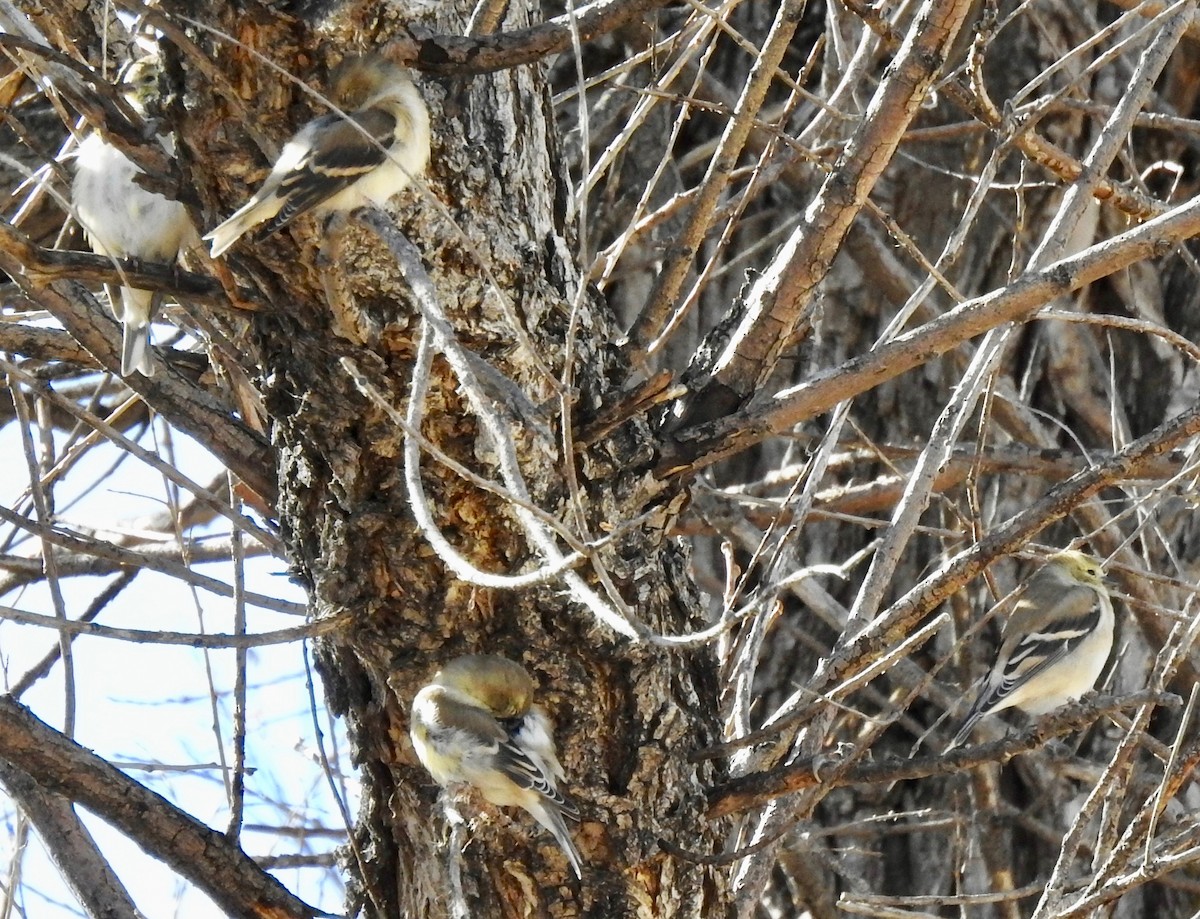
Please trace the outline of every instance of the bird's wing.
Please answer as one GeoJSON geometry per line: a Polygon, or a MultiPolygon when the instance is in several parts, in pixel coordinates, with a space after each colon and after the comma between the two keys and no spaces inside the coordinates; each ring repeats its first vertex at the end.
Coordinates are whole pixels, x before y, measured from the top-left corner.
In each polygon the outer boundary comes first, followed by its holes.
{"type": "Polygon", "coordinates": [[[1007,650],[1002,679],[989,695],[993,701],[1001,701],[1014,690],[1051,666],[1068,654],[1085,638],[1096,629],[1101,615],[1101,608],[1095,592],[1086,586],[1071,587],[1058,601],[1062,616],[1048,629],[1028,631],[1007,650]]]}
{"type": "Polygon", "coordinates": [[[395,139],[397,120],[393,114],[381,108],[370,108],[353,114],[351,122],[336,114],[323,116],[309,124],[312,139],[310,147],[281,179],[274,193],[285,202],[276,215],[267,221],[263,232],[268,234],[281,228],[298,215],[317,206],[372,171],[387,159],[387,151],[395,139]]]}
{"type": "Polygon", "coordinates": [[[465,703],[440,691],[431,694],[429,699],[436,705],[432,710],[435,720],[429,733],[429,741],[439,753],[461,752],[465,750],[475,751],[474,756],[493,756],[508,736],[504,729],[487,711],[465,703]]]}
{"type": "Polygon", "coordinates": [[[573,819],[578,819],[578,811],[573,802],[569,801],[550,775],[546,766],[541,762],[539,757],[533,756],[513,739],[510,733],[501,744],[496,757],[496,766],[519,787],[532,790],[545,799],[554,803],[561,812],[573,819]]]}

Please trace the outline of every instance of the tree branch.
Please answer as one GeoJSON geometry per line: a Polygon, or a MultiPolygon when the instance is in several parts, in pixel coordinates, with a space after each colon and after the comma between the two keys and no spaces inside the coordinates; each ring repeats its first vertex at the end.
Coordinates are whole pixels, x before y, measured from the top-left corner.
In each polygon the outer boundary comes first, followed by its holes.
{"type": "Polygon", "coordinates": [[[742,406],[764,382],[810,310],[814,290],[829,272],[843,239],[890,160],[939,71],[944,58],[944,51],[960,29],[970,5],[959,0],[928,0],[915,19],[911,30],[835,170],[827,177],[800,224],[747,294],[747,312],[712,368],[712,379],[700,392],[688,398],[689,405],[706,404],[714,391],[733,392],[742,406]]]}
{"type": "Polygon", "coordinates": [[[310,919],[319,913],[286,890],[279,882],[259,868],[241,849],[216,832],[33,716],[25,707],[6,696],[0,698],[0,759],[27,775],[36,777],[40,788],[86,807],[206,893],[227,915],[255,919],[310,919]]]}
{"type": "Polygon", "coordinates": [[[1023,277],[1012,284],[966,302],[918,328],[778,394],[767,404],[675,434],[676,444],[665,449],[658,474],[673,477],[691,473],[740,452],[898,376],[1003,323],[1023,319],[1049,301],[1123,269],[1140,260],[1167,255],[1175,245],[1200,233],[1200,199],[1196,199],[1144,224],[1023,277]]]}
{"type": "Polygon", "coordinates": [[[974,545],[947,562],[941,568],[914,586],[882,615],[832,653],[824,662],[813,686],[830,684],[844,679],[852,669],[881,655],[945,598],[963,587],[996,558],[1015,551],[1036,534],[1121,477],[1138,474],[1142,464],[1170,451],[1184,441],[1200,434],[1200,408],[1199,404],[1130,444],[1114,456],[1084,470],[1047,492],[1043,497],[984,536],[974,545]]]}
{"type": "Polygon", "coordinates": [[[124,886],[96,844],[94,838],[77,816],[68,802],[56,796],[48,794],[28,775],[0,760],[0,780],[37,830],[55,865],[89,916],[99,919],[144,919],[124,886]]]}
{"type": "Polygon", "coordinates": [[[727,186],[783,57],[790,45],[806,4],[803,0],[788,0],[780,5],[770,32],[752,69],[736,109],[728,123],[702,182],[690,197],[686,224],[668,245],[664,261],[646,304],[630,332],[629,336],[635,346],[644,352],[654,338],[663,334],[663,324],[695,259],[697,252],[713,221],[713,213],[727,186]]]}
{"type": "Polygon", "coordinates": [[[998,741],[915,758],[892,756],[839,770],[832,758],[819,756],[802,760],[782,768],[741,776],[710,790],[708,817],[715,819],[759,806],[777,797],[819,785],[829,788],[857,784],[890,784],[895,782],[951,774],[991,763],[1005,764],[1018,755],[1040,748],[1055,737],[1083,730],[1105,715],[1149,704],[1174,707],[1183,703],[1175,694],[1144,690],[1125,696],[1106,696],[1074,704],[1043,718],[1022,733],[998,741]]]}
{"type": "Polygon", "coordinates": [[[22,266],[24,275],[35,285],[43,285],[55,280],[67,279],[94,284],[123,285],[180,296],[207,306],[230,310],[245,311],[247,305],[254,305],[258,297],[254,291],[244,288],[237,291],[241,306],[233,306],[220,283],[210,276],[184,270],[172,265],[111,257],[69,250],[51,250],[37,245],[6,221],[0,220],[0,247],[16,258],[22,266]]]}
{"type": "Polygon", "coordinates": [[[388,47],[389,56],[395,61],[425,72],[444,75],[482,74],[533,63],[571,49],[573,27],[582,43],[608,33],[654,9],[667,4],[668,0],[596,0],[574,11],[529,28],[477,37],[447,35],[419,38],[413,35],[393,41],[388,47]]]}
{"type": "MultiPolygon", "coordinates": [[[[235,417],[233,411],[167,364],[168,370],[149,378],[137,373],[125,379],[125,384],[137,392],[171,423],[195,438],[270,505],[274,505],[278,493],[274,452],[264,438],[235,417]]],[[[0,269],[5,271],[20,285],[26,296],[54,315],[79,342],[108,368],[118,367],[120,334],[116,322],[106,315],[81,285],[70,281],[57,281],[41,288],[24,274],[22,262],[0,244],[0,269]]]]}

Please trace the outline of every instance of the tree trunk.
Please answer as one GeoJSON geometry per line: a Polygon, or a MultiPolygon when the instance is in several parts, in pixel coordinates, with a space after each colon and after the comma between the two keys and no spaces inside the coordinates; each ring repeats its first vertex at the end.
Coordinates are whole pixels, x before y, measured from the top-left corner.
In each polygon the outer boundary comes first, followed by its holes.
{"type": "MultiPolygon", "coordinates": [[[[328,221],[308,216],[175,278],[168,266],[122,265],[123,271],[176,294],[209,359],[165,347],[164,373],[124,381],[157,413],[207,446],[279,528],[261,535],[309,591],[318,669],[329,709],[346,719],[363,792],[345,860],[352,910],[376,917],[925,915],[932,906],[1003,917],[1094,915],[1118,899],[1121,917],[1191,916],[1196,882],[1195,732],[1168,688],[1186,696],[1196,684],[1194,449],[1199,432],[1194,192],[1195,2],[1161,11],[948,0],[870,6],[855,0],[679,4],[629,0],[547,10],[515,2],[169,3],[161,20],[176,96],[161,116],[177,135],[178,163],[147,148],[100,79],[59,107],[105,125],[210,228],[248,198],[293,130],[325,108],[314,96],[343,55],[376,49],[413,66],[435,130],[426,179],[380,210],[328,221]],[[411,698],[447,660],[480,651],[522,662],[553,718],[586,870],[578,881],[550,837],[523,812],[440,790],[418,763],[408,735],[411,698]],[[1003,714],[980,724],[978,743],[946,750],[973,683],[996,655],[996,628],[983,613],[1025,580],[1048,549],[1085,541],[1119,583],[1118,649],[1100,686],[1118,695],[1057,712],[1008,737],[1003,714]]],[[[192,849],[216,850],[252,897],[283,916],[308,913],[241,852],[11,704],[0,712],[0,751],[28,812],[98,859],[61,802],[82,803],[138,839],[136,809],[159,812],[154,846],[182,830],[171,868],[185,874],[192,849]]],[[[69,334],[28,322],[0,324],[5,349],[81,375],[115,362],[113,326],[82,282],[113,281],[111,266],[57,249],[62,214],[21,200],[19,230],[0,224],[0,258],[26,311],[48,310],[69,334]]],[[[46,70],[71,69],[76,47],[96,68],[104,34],[124,27],[49,1],[24,12],[62,57],[40,51],[46,70]]],[[[21,368],[9,369],[13,419],[31,429],[23,386],[57,425],[75,425],[74,404],[21,368]]],[[[48,509],[28,530],[51,545],[63,530],[48,509]]],[[[35,54],[0,20],[15,59],[35,54]]],[[[54,150],[64,134],[58,114],[39,149],[54,150]]]]}
{"type": "MultiPolygon", "coordinates": [[[[357,223],[324,231],[309,218],[292,231],[240,250],[246,271],[271,275],[280,289],[247,330],[278,459],[280,520],[317,617],[344,622],[320,642],[317,665],[332,711],[347,718],[364,785],[350,868],[357,901],[378,916],[446,916],[465,902],[465,915],[721,915],[727,895],[716,871],[666,857],[658,839],[701,851],[710,849],[720,824],[698,830],[713,767],[667,753],[700,746],[719,735],[712,654],[668,651],[616,635],[558,583],[515,592],[470,585],[454,577],[420,534],[404,482],[403,430],[361,392],[342,362],[349,361],[401,412],[410,393],[422,316],[384,243],[357,223]],[[557,724],[561,757],[583,816],[575,834],[589,871],[578,885],[545,833],[524,816],[467,802],[467,850],[452,853],[437,788],[417,762],[407,735],[410,700],[441,664],[463,653],[500,653],[529,667],[557,724]]],[[[648,475],[654,458],[644,426],[625,426],[618,434],[564,458],[561,407],[586,420],[629,371],[606,345],[620,334],[604,303],[581,287],[565,208],[571,195],[558,154],[543,66],[468,78],[421,81],[436,131],[426,188],[403,197],[396,224],[417,248],[458,342],[508,381],[492,381],[495,410],[513,430],[518,460],[535,503],[601,539],[610,521],[625,521],[670,498],[648,475]]],[[[541,563],[508,505],[426,456],[420,468],[428,512],[456,549],[482,571],[509,575],[541,563]]],[[[621,599],[657,632],[683,632],[703,622],[681,547],[663,541],[661,525],[618,532],[599,556],[621,599]]],[[[270,21],[236,31],[241,42],[318,85],[334,55],[362,42],[354,34],[374,4],[342,6],[334,23],[270,21]]],[[[253,184],[230,175],[263,162],[246,141],[238,109],[223,100],[196,111],[185,135],[203,186],[223,189],[218,214],[233,210],[253,184]]],[[[422,434],[433,446],[497,482],[495,450],[446,359],[438,357],[428,381],[422,434]]],[[[213,39],[207,47],[228,85],[259,87],[244,103],[251,123],[264,126],[298,122],[287,106],[308,103],[247,52],[213,39]]],[[[379,24],[371,41],[383,45],[406,24],[448,34],[463,33],[473,4],[440,4],[435,13],[379,24]]],[[[502,24],[511,30],[529,24],[531,9],[513,3],[502,24]]],[[[210,22],[232,33],[238,15],[230,8],[210,22]]]]}

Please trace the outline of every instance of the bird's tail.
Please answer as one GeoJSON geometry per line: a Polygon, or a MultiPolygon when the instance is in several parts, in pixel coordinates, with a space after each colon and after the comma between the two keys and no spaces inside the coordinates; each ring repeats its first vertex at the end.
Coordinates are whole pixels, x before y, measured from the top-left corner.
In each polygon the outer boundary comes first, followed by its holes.
{"type": "Polygon", "coordinates": [[[531,812],[541,825],[551,833],[566,856],[574,872],[578,878],[582,878],[582,859],[571,837],[560,810],[548,801],[545,805],[531,812]]]}
{"type": "Polygon", "coordinates": [[[990,686],[986,680],[980,687],[977,695],[970,709],[960,725],[950,744],[947,748],[947,752],[956,748],[967,740],[974,726],[986,713],[985,706],[990,696],[990,686]]]}
{"type": "Polygon", "coordinates": [[[153,292],[131,288],[122,288],[120,300],[122,304],[120,318],[123,324],[122,359],[122,376],[128,376],[137,371],[148,377],[153,375],[154,367],[150,354],[150,319],[161,296],[153,292]]]}
{"type": "Polygon", "coordinates": [[[282,202],[276,194],[270,194],[260,199],[256,197],[251,200],[227,219],[202,238],[210,243],[211,258],[218,258],[243,235],[255,227],[274,216],[279,210],[282,202]]]}

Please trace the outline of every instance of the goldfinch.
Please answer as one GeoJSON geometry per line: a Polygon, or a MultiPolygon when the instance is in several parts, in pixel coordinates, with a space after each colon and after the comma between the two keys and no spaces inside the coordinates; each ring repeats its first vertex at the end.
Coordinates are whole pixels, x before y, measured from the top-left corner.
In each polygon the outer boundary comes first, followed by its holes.
{"type": "MultiPolygon", "coordinates": [[[[145,189],[134,178],[143,173],[131,160],[97,133],[91,133],[79,146],[72,191],[74,213],[95,253],[116,258],[128,257],[173,264],[184,246],[196,242],[196,232],[182,203],[145,189]]],[[[122,374],[128,376],[136,370],[149,377],[154,372],[150,354],[150,321],[161,297],[158,293],[122,286],[118,294],[111,288],[107,289],[113,316],[123,323],[122,374]]],[[[155,57],[146,57],[130,66],[123,79],[122,90],[131,105],[141,113],[159,91],[160,61],[155,57]]],[[[158,138],[169,153],[174,151],[169,138],[158,138]]]]}
{"type": "Polygon", "coordinates": [[[261,188],[244,206],[206,235],[214,259],[226,251],[241,236],[264,222],[266,233],[274,232],[308,210],[318,214],[352,210],[371,203],[383,204],[425,171],[430,155],[430,122],[427,107],[405,70],[378,55],[345,59],[333,75],[330,99],[349,116],[349,120],[336,112],[318,117],[304,125],[285,146],[261,188]]]}
{"type": "Polygon", "coordinates": [[[478,790],[486,800],[498,806],[521,806],[552,834],[566,856],[577,877],[582,877],[582,861],[564,822],[564,814],[578,820],[578,812],[556,785],[564,777],[552,736],[553,728],[546,711],[532,701],[536,686],[523,666],[495,655],[467,655],[449,662],[415,696],[411,710],[410,735],[419,759],[436,781],[445,788],[465,782],[478,790]]]}
{"type": "Polygon", "coordinates": [[[1031,578],[1006,621],[997,658],[950,747],[956,747],[968,737],[972,728],[985,715],[1015,706],[1034,716],[1047,713],[1091,691],[1106,662],[1113,644],[1114,612],[1099,562],[1082,552],[1070,550],[1053,555],[1031,578]]]}

